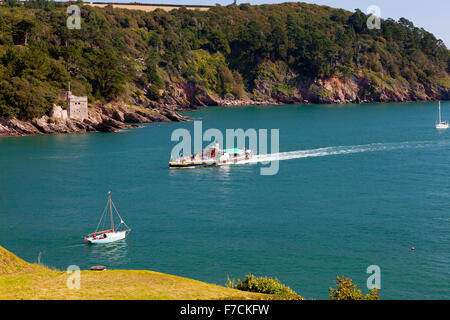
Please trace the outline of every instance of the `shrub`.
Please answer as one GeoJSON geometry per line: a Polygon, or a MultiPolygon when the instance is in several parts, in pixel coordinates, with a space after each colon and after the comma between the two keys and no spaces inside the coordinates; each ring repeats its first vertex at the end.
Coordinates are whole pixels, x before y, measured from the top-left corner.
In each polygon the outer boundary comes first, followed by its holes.
{"type": "Polygon", "coordinates": [[[337,289],[329,288],[330,295],[329,296],[331,300],[379,300],[378,290],[375,288],[369,291],[369,294],[363,295],[361,290],[357,289],[357,285],[353,284],[351,279],[338,276],[336,282],[337,289]]]}
{"type": "Polygon", "coordinates": [[[251,274],[245,276],[243,280],[237,279],[237,282],[235,283],[228,278],[227,287],[233,288],[244,291],[256,292],[260,293],[269,294],[273,294],[285,299],[296,300],[304,300],[304,298],[299,295],[294,291],[288,287],[280,283],[278,279],[269,278],[265,277],[257,277],[251,274]]]}
{"type": "Polygon", "coordinates": [[[160,95],[159,90],[155,85],[150,85],[147,90],[146,97],[152,100],[158,101],[160,99],[160,95]]]}

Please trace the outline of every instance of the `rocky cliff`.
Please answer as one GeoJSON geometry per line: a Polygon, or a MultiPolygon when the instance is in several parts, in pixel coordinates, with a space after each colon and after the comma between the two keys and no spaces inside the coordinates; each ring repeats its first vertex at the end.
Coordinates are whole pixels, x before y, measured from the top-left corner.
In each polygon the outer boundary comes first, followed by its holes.
{"type": "Polygon", "coordinates": [[[9,119],[0,119],[0,136],[16,136],[34,134],[68,133],[75,132],[81,133],[88,132],[113,132],[119,129],[132,128],[138,127],[138,123],[162,122],[175,121],[185,121],[185,118],[181,116],[170,107],[163,107],[155,109],[149,109],[141,108],[120,103],[111,103],[106,105],[96,104],[90,107],[88,111],[89,117],[83,120],[68,119],[56,118],[45,115],[39,118],[31,120],[19,120],[15,118],[9,119]]]}
{"type": "Polygon", "coordinates": [[[176,110],[190,110],[206,106],[238,106],[292,104],[334,104],[388,102],[450,100],[450,91],[444,87],[431,84],[427,85],[419,84],[411,88],[408,83],[380,84],[373,78],[366,75],[353,75],[347,79],[341,79],[333,77],[322,79],[301,81],[297,86],[290,88],[285,92],[276,89],[281,84],[271,79],[263,79],[254,87],[253,94],[242,98],[228,97],[223,98],[210,91],[197,87],[192,82],[174,83],[174,90],[158,103],[153,101],[152,105],[163,107],[170,107],[176,110]]]}
{"type": "MultiPolygon", "coordinates": [[[[450,85],[447,77],[435,82],[410,82],[400,76],[395,79],[389,76],[386,71],[374,72],[366,70],[339,77],[324,77],[312,78],[296,73],[283,61],[274,62],[267,60],[260,63],[256,71],[252,86],[241,86],[240,90],[236,89],[236,82],[231,90],[236,94],[219,95],[214,85],[205,85],[207,78],[197,83],[191,81],[176,79],[162,70],[159,70],[164,81],[164,85],[160,92],[160,97],[157,101],[146,99],[149,85],[141,87],[142,99],[132,103],[150,105],[157,107],[171,106],[179,110],[191,109],[200,106],[214,106],[288,104],[299,104],[318,103],[333,104],[354,103],[446,100],[450,99],[450,85]]],[[[216,67],[211,67],[209,80],[213,80],[221,72],[217,70],[228,70],[226,65],[222,62],[216,67]]],[[[208,53],[200,51],[206,61],[212,66],[214,60],[208,53]]]]}
{"type": "Polygon", "coordinates": [[[362,74],[353,75],[345,79],[333,77],[313,80],[304,78],[293,85],[291,80],[299,78],[293,72],[275,72],[271,74],[266,73],[256,79],[252,94],[247,93],[240,98],[229,96],[224,98],[207,89],[197,86],[191,82],[174,82],[166,84],[171,90],[163,90],[164,96],[158,102],[149,100],[145,98],[146,89],[138,90],[142,93],[140,98],[129,98],[127,103],[94,104],[89,109],[89,117],[83,120],[63,119],[45,115],[34,120],[0,119],[0,136],[12,136],[34,134],[82,132],[113,132],[119,129],[138,127],[137,123],[163,122],[174,121],[183,121],[187,119],[176,112],[183,110],[194,110],[199,107],[210,106],[235,106],[320,103],[329,104],[384,102],[393,102],[446,100],[450,99],[450,91],[445,87],[432,84],[428,85],[419,84],[412,88],[408,82],[381,80],[374,75],[362,74]]]}

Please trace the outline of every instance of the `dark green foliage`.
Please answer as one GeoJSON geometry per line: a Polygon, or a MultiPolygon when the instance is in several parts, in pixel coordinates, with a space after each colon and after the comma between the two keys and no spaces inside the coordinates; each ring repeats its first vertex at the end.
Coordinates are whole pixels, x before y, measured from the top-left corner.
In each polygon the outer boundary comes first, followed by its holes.
{"type": "Polygon", "coordinates": [[[17,7],[21,6],[20,2],[17,0],[6,0],[4,3],[5,6],[10,7],[17,7]]]}
{"type": "Polygon", "coordinates": [[[101,49],[96,49],[86,52],[86,58],[88,65],[90,68],[86,74],[90,84],[92,85],[93,94],[95,98],[108,101],[112,100],[124,92],[125,70],[122,68],[120,59],[112,48],[103,48],[101,49]]]}
{"type": "Polygon", "coordinates": [[[46,83],[37,82],[23,78],[14,77],[8,82],[3,79],[0,83],[0,116],[5,117],[33,118],[38,117],[49,111],[50,108],[56,99],[56,94],[54,87],[46,83]]]}
{"type": "Polygon", "coordinates": [[[164,88],[164,83],[159,75],[156,64],[149,60],[147,60],[147,66],[144,71],[143,77],[142,77],[144,81],[148,83],[149,85],[147,92],[147,97],[152,100],[157,100],[161,97],[159,91],[164,88]]]}
{"type": "Polygon", "coordinates": [[[24,6],[27,8],[42,9],[48,10],[53,9],[57,7],[57,5],[54,0],[26,0],[24,4],[24,6]]]}
{"type": "MultiPolygon", "coordinates": [[[[169,89],[171,83],[189,81],[201,89],[222,97],[241,97],[250,96],[261,77],[261,65],[269,63],[286,67],[286,74],[295,74],[296,79],[315,79],[333,76],[343,78],[359,73],[408,82],[412,88],[419,83],[426,84],[439,82],[448,83],[450,58],[448,49],[430,33],[403,18],[397,22],[391,19],[381,20],[381,30],[368,30],[366,25],[367,15],[358,10],[354,13],[339,9],[300,3],[253,6],[247,4],[214,7],[207,11],[180,9],[168,12],[161,10],[149,12],[115,9],[111,6],[101,9],[79,3],[82,17],[81,30],[69,30],[66,26],[68,4],[46,0],[31,0],[22,5],[12,0],[8,0],[0,9],[0,82],[3,90],[14,81],[20,81],[20,88],[30,87],[33,93],[37,90],[34,101],[23,95],[13,85],[8,96],[0,96],[1,115],[28,118],[41,115],[50,107],[43,105],[48,102],[50,91],[55,93],[54,100],[59,90],[66,89],[70,80],[76,93],[88,95],[90,100],[97,99],[108,101],[119,99],[129,88],[138,84],[146,86],[148,99],[161,100],[160,91],[169,89]],[[146,60],[145,65],[135,62],[146,60]]],[[[281,77],[272,89],[277,94],[290,95],[297,84],[281,77]]]]}
{"type": "Polygon", "coordinates": [[[228,279],[227,287],[234,288],[239,290],[269,294],[274,294],[282,297],[286,299],[297,300],[303,300],[304,298],[299,295],[294,291],[288,287],[280,283],[278,279],[269,278],[265,277],[256,277],[250,273],[249,275],[245,276],[243,280],[238,279],[236,283],[228,279]]]}

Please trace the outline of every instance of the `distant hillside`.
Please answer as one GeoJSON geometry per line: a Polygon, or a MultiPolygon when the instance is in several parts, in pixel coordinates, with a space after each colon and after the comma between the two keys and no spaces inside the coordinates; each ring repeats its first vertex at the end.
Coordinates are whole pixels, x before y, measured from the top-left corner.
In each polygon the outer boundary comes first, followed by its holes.
{"type": "Polygon", "coordinates": [[[114,8],[110,6],[99,8],[81,4],[81,30],[69,30],[66,26],[66,3],[35,0],[19,5],[13,0],[8,0],[0,9],[0,117],[27,119],[39,117],[48,112],[53,103],[64,104],[56,98],[69,82],[75,95],[87,95],[90,101],[121,101],[147,108],[159,108],[163,106],[186,108],[202,105],[288,103],[332,103],[450,99],[449,50],[430,33],[403,18],[397,22],[391,19],[381,20],[381,30],[368,30],[366,26],[367,15],[359,11],[354,13],[339,9],[302,3],[290,3],[254,6],[246,4],[213,7],[206,11],[181,9],[168,12],[160,9],[150,12],[114,8]]]}

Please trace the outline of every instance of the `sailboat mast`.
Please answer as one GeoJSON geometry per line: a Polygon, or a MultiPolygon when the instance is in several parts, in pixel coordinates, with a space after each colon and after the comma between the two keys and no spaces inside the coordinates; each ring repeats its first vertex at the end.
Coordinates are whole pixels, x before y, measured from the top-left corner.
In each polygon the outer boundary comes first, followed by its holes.
{"type": "Polygon", "coordinates": [[[440,101],[439,102],[439,123],[441,123],[441,114],[440,101]]]}
{"type": "Polygon", "coordinates": [[[108,193],[109,197],[110,213],[111,220],[111,224],[112,232],[114,232],[114,224],[112,210],[111,195],[110,190],[108,193]]]}

